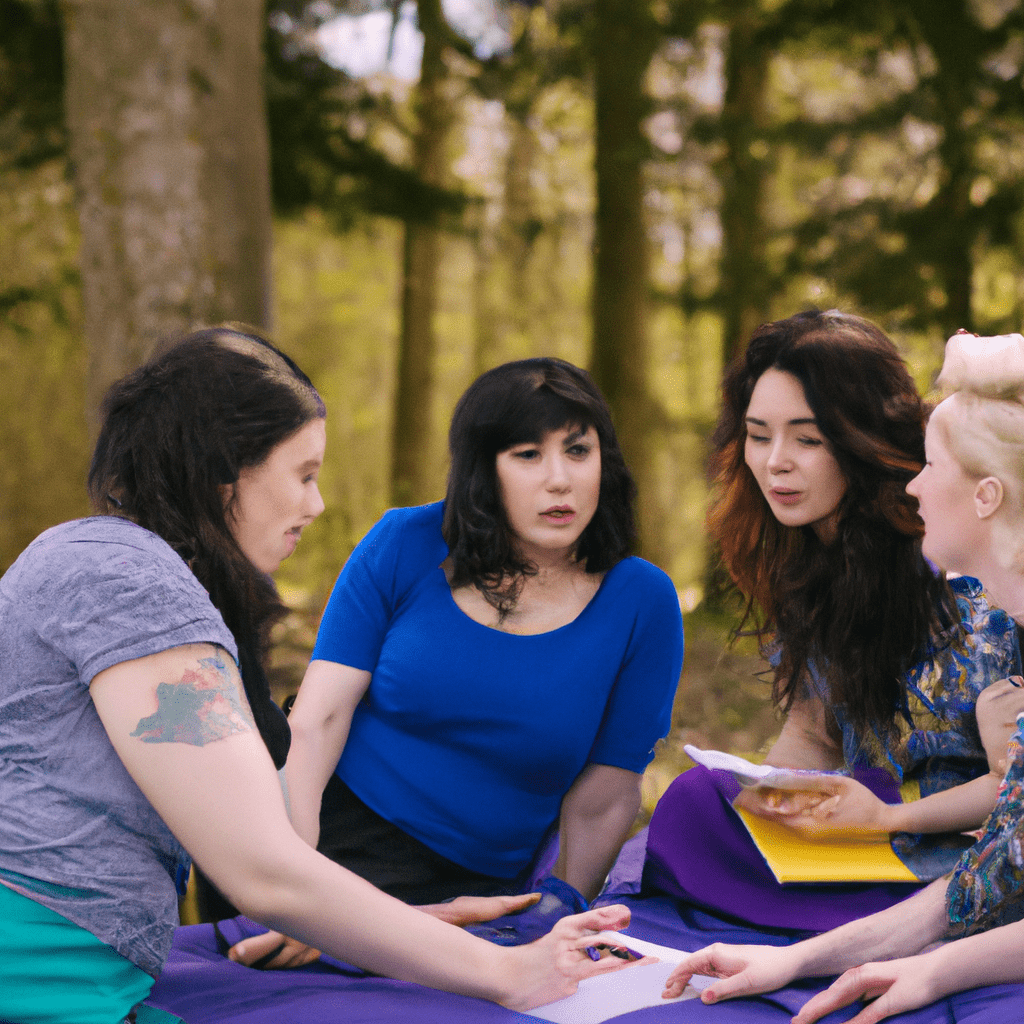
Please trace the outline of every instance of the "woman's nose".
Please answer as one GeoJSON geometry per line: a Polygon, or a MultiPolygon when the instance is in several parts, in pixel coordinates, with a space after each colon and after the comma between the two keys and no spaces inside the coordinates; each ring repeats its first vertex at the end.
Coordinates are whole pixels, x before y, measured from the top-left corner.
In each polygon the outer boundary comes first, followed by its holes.
{"type": "Polygon", "coordinates": [[[780,439],[772,444],[769,450],[767,461],[767,467],[770,472],[783,472],[791,468],[792,462],[784,442],[780,439]]]}
{"type": "Polygon", "coordinates": [[[325,509],[325,503],[317,484],[313,484],[312,491],[307,502],[307,514],[311,515],[315,520],[325,509]]]}
{"type": "Polygon", "coordinates": [[[566,459],[560,454],[551,458],[548,463],[547,486],[553,490],[563,490],[567,488],[569,484],[569,475],[567,470],[566,459]]]}

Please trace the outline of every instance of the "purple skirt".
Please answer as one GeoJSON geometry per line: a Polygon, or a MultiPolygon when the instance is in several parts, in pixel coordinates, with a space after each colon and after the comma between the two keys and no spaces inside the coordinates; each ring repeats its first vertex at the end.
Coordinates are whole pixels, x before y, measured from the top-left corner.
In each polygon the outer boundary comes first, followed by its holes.
{"type": "MultiPolygon", "coordinates": [[[[730,773],[696,766],[675,779],[659,802],[651,819],[643,878],[643,894],[667,894],[731,919],[760,927],[798,931],[824,931],[891,906],[921,888],[923,883],[779,883],[730,804],[741,788],[730,773]]],[[[886,802],[897,802],[899,798],[894,780],[882,770],[857,771],[857,778],[886,802]]]]}

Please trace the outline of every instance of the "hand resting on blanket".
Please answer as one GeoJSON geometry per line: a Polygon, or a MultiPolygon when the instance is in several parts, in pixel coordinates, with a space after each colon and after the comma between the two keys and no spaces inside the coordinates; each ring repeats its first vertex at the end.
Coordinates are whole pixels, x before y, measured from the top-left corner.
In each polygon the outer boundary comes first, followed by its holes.
{"type": "MultiPolygon", "coordinates": [[[[262,969],[285,969],[303,966],[319,958],[321,951],[273,930],[238,943],[227,952],[229,958],[248,967],[261,962],[262,969]]],[[[541,897],[539,892],[521,895],[486,897],[462,896],[445,903],[417,906],[419,910],[447,923],[462,926],[490,921],[507,914],[522,910],[536,903],[541,897]]]]}

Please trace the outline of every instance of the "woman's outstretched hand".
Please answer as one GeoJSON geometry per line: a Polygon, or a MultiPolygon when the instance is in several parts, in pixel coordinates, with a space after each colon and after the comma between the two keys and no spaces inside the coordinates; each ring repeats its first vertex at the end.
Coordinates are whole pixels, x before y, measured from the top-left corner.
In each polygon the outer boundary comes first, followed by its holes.
{"type": "Polygon", "coordinates": [[[276,931],[269,932],[247,938],[231,947],[227,954],[228,958],[242,965],[262,969],[284,969],[300,967],[319,958],[320,951],[298,940],[290,938],[276,931]]]}
{"type": "Polygon", "coordinates": [[[758,786],[745,789],[735,798],[734,805],[765,819],[778,822],[810,838],[824,838],[832,836],[868,835],[874,837],[882,836],[893,830],[890,808],[864,785],[847,776],[837,775],[806,776],[801,775],[774,786],[758,786]]]}
{"type": "MultiPolygon", "coordinates": [[[[227,954],[230,959],[243,965],[263,969],[284,969],[300,967],[319,958],[320,951],[298,940],[290,938],[276,931],[271,931],[248,938],[231,947],[227,954]]],[[[523,910],[540,900],[540,893],[521,895],[485,897],[462,896],[446,903],[423,905],[416,908],[439,919],[458,926],[489,921],[501,916],[523,910]]]]}
{"type": "Polygon", "coordinates": [[[925,957],[916,956],[879,963],[869,963],[849,970],[828,988],[814,996],[793,1019],[793,1024],[812,1024],[833,1011],[847,1006],[858,1000],[872,1001],[847,1024],[875,1024],[890,1016],[926,1005],[946,994],[938,985],[925,957]]]}
{"type": "Polygon", "coordinates": [[[460,926],[488,922],[505,915],[520,912],[537,903],[541,898],[541,893],[530,893],[522,895],[494,896],[489,897],[461,896],[444,903],[424,905],[419,905],[415,908],[448,923],[460,926]]]}
{"type": "Polygon", "coordinates": [[[622,905],[611,905],[563,918],[557,922],[549,933],[536,941],[523,946],[505,947],[502,951],[509,956],[512,969],[508,991],[513,994],[497,1001],[508,1008],[523,1012],[574,993],[579,983],[587,978],[641,964],[657,962],[655,958],[647,957],[631,962],[615,956],[601,956],[595,960],[588,952],[598,931],[620,930],[629,924],[630,910],[622,905]]]}
{"type": "Polygon", "coordinates": [[[797,964],[791,947],[760,946],[716,943],[692,954],[677,965],[667,980],[663,998],[675,998],[681,994],[694,974],[720,978],[701,993],[703,1003],[714,1003],[724,999],[754,995],[774,990],[787,984],[797,977],[797,964]]]}

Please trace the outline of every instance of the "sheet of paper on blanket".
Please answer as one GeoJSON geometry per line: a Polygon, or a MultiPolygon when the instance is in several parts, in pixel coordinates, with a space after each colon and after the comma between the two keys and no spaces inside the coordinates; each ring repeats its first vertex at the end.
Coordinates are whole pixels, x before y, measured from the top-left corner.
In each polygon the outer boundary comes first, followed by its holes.
{"type": "Polygon", "coordinates": [[[787,788],[798,788],[800,779],[810,776],[832,775],[841,773],[802,769],[794,769],[754,763],[739,756],[716,750],[704,750],[686,743],[684,750],[693,761],[710,769],[729,771],[743,786],[775,785],[787,788]]]}
{"type": "Polygon", "coordinates": [[[600,932],[593,937],[594,944],[621,945],[642,954],[659,957],[659,963],[635,966],[584,980],[573,995],[531,1010],[531,1015],[554,1024],[596,1024],[637,1009],[694,998],[715,979],[696,975],[681,995],[672,1001],[660,998],[666,981],[674,966],[687,956],[688,952],[635,938],[619,932],[600,932]]]}

